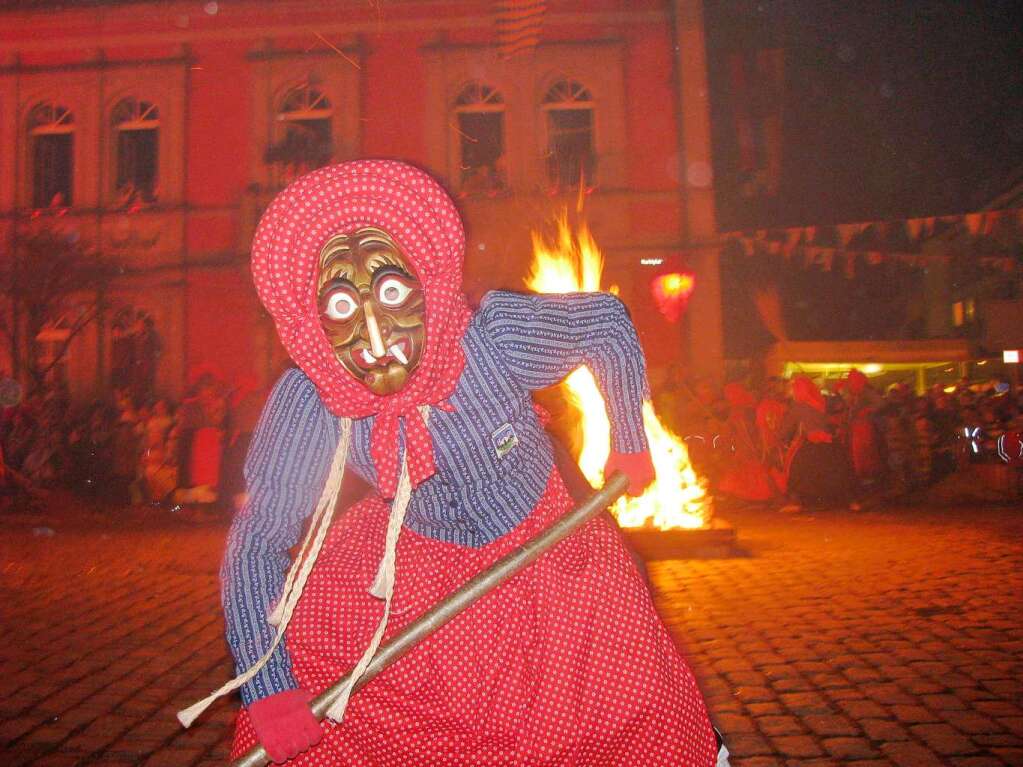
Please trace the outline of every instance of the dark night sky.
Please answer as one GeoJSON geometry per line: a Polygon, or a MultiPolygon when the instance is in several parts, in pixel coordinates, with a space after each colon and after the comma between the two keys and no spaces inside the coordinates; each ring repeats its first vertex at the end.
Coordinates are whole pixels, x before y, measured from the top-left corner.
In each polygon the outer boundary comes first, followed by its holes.
{"type": "Polygon", "coordinates": [[[980,208],[1023,176],[1023,3],[1006,0],[760,0],[705,0],[721,225],[725,229],[753,225],[786,225],[956,213],[980,208]],[[779,197],[760,205],[741,199],[736,190],[736,153],[726,62],[730,51],[772,47],[785,49],[783,174],[779,197]]]}

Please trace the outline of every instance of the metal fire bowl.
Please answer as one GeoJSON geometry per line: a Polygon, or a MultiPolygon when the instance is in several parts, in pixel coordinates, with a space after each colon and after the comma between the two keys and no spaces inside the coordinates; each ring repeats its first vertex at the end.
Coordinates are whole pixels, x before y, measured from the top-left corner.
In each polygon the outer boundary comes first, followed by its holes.
{"type": "Polygon", "coordinates": [[[651,561],[702,558],[722,558],[740,555],[736,544],[737,538],[735,529],[721,520],[714,520],[713,526],[707,528],[659,530],[651,528],[622,528],[623,535],[628,543],[645,561],[651,561]]]}

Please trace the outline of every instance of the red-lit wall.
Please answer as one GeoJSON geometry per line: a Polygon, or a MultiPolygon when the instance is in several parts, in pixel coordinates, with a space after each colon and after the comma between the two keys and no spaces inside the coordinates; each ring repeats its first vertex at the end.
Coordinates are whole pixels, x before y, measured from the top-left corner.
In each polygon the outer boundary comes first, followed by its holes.
{"type": "MultiPolygon", "coordinates": [[[[424,51],[488,51],[476,76],[542,82],[545,50],[570,56],[575,45],[611,44],[621,57],[620,70],[607,75],[607,82],[620,82],[620,104],[604,93],[597,130],[615,137],[605,168],[613,168],[586,201],[593,232],[607,257],[607,283],[618,283],[639,327],[652,365],[663,367],[681,354],[681,329],[665,322],[653,308],[649,283],[662,269],[681,265],[684,236],[679,178],[678,93],[670,2],[550,2],[540,50],[504,62],[492,55],[495,35],[490,2],[330,3],[268,0],[239,3],[137,3],[35,13],[0,12],[0,220],[6,234],[25,207],[25,138],[19,122],[31,96],[71,99],[81,114],[95,114],[76,128],[76,170],[84,189],[66,220],[103,245],[115,214],[104,186],[106,112],[118,81],[143,92],[156,79],[168,94],[161,105],[161,137],[176,149],[161,161],[160,203],[120,226],[151,226],[166,253],[130,253],[136,270],[159,272],[163,292],[144,292],[127,281],[119,294],[156,313],[166,355],[174,356],[172,381],[161,377],[167,395],[180,396],[191,367],[210,364],[227,374],[251,373],[264,380],[275,372],[281,353],[267,348],[268,323],[247,277],[247,248],[256,217],[269,196],[266,172],[259,164],[273,112],[261,88],[306,55],[311,66],[356,67],[357,88],[335,107],[354,119],[339,160],[357,156],[395,157],[422,164],[447,180],[453,166],[437,143],[451,119],[436,108],[446,98],[435,89],[441,69],[424,51]],[[642,267],[639,258],[665,258],[664,268],[642,267]],[[351,65],[331,48],[339,47],[356,62],[351,65]],[[165,302],[184,302],[171,312],[165,302]]],[[[575,196],[549,196],[537,171],[539,138],[522,138],[520,183],[507,198],[461,200],[470,236],[467,270],[472,295],[492,287],[521,288],[529,257],[529,232],[575,196]]],[[[103,388],[106,350],[80,348],[79,360],[96,356],[92,381],[79,382],[78,391],[91,394],[103,388]]],[[[583,56],[573,74],[583,80],[602,65],[583,56]]],[[[538,102],[535,90],[524,95],[538,102]]]]}

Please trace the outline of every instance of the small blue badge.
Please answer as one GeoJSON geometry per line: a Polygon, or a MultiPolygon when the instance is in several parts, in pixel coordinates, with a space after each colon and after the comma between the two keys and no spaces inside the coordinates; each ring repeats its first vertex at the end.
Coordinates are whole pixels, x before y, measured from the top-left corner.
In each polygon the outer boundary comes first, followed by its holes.
{"type": "Polygon", "coordinates": [[[517,437],[511,424],[506,423],[493,432],[491,436],[492,441],[498,459],[503,459],[518,443],[517,437]]]}

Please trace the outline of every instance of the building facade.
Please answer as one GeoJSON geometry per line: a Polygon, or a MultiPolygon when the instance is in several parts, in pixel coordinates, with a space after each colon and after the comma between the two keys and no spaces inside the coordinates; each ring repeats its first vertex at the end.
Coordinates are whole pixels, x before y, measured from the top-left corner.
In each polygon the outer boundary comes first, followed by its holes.
{"type": "Polygon", "coordinates": [[[584,197],[587,220],[606,258],[605,284],[615,284],[634,317],[655,368],[687,357],[694,373],[720,371],[721,336],[702,10],[699,0],[550,1],[543,19],[538,46],[503,56],[492,3],[425,0],[386,3],[252,0],[233,3],[64,3],[56,12],[43,3],[0,3],[0,242],[9,252],[27,227],[51,227],[90,243],[121,268],[103,292],[99,319],[72,340],[65,376],[75,399],[98,398],[123,381],[126,359],[143,359],[154,395],[180,397],[195,371],[210,369],[226,379],[246,374],[268,384],[286,361],[248,277],[248,250],[258,217],[276,191],[301,172],[322,164],[363,157],[396,157],[421,165],[443,179],[459,202],[469,231],[466,289],[472,300],[493,288],[522,289],[531,256],[530,233],[584,197]],[[661,272],[694,270],[696,290],[684,321],[672,324],[654,309],[650,284],[661,272]]]}

